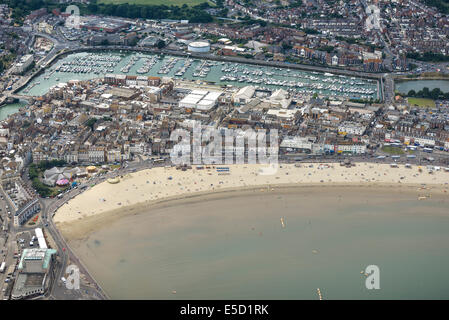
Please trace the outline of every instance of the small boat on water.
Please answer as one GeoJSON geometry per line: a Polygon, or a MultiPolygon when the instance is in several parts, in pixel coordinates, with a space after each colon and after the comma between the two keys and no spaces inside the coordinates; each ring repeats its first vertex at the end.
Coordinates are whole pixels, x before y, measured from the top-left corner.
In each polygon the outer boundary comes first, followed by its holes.
{"type": "Polygon", "coordinates": [[[281,222],[282,228],[285,228],[285,224],[283,216],[280,220],[281,222]]]}

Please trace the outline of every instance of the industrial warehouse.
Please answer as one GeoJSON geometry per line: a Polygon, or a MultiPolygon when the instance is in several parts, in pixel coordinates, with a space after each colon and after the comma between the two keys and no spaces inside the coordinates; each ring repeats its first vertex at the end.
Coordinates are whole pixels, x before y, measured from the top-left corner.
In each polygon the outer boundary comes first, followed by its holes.
{"type": "Polygon", "coordinates": [[[219,91],[195,90],[193,90],[179,102],[179,107],[195,109],[201,111],[209,111],[217,105],[218,99],[222,94],[224,92],[219,91]]]}

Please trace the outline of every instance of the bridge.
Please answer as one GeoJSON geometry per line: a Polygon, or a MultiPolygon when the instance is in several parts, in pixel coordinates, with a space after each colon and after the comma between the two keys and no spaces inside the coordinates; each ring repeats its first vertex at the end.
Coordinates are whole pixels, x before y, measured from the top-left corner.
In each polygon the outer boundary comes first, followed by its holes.
{"type": "Polygon", "coordinates": [[[24,95],[16,94],[8,94],[10,95],[6,95],[0,98],[0,107],[5,104],[14,103],[14,101],[18,99],[21,100],[25,100],[30,101],[34,98],[33,97],[24,95]]]}

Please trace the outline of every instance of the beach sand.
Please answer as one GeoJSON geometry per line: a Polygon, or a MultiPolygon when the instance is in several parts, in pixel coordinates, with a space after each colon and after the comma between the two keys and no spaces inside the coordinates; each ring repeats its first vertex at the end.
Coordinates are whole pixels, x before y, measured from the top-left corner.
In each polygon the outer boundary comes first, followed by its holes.
{"type": "Polygon", "coordinates": [[[269,175],[262,175],[264,166],[255,164],[235,165],[225,165],[231,169],[229,175],[220,175],[215,168],[205,169],[178,170],[174,167],[160,167],[136,172],[120,177],[120,182],[116,184],[105,182],[96,185],[68,202],[58,209],[53,219],[66,239],[80,239],[96,229],[125,215],[138,214],[149,206],[164,202],[195,197],[213,192],[231,192],[242,189],[253,190],[257,192],[270,192],[282,187],[302,186],[306,187],[319,186],[361,186],[374,187],[385,186],[401,187],[416,191],[417,196],[428,197],[433,193],[445,193],[449,187],[449,172],[437,171],[432,174],[428,173],[424,166],[420,173],[417,165],[406,169],[402,164],[397,168],[391,168],[389,164],[357,163],[355,167],[348,168],[335,164],[311,164],[301,163],[301,167],[297,167],[293,164],[280,164],[275,174],[269,175]]]}

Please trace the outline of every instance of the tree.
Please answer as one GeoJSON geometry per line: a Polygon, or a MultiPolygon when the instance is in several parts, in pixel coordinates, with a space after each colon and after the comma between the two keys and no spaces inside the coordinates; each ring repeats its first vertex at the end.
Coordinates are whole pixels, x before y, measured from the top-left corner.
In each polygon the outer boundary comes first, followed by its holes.
{"type": "Polygon", "coordinates": [[[96,118],[90,118],[90,119],[86,121],[86,126],[90,127],[93,132],[93,130],[94,125],[97,121],[97,119],[96,118]]]}
{"type": "Polygon", "coordinates": [[[443,92],[441,92],[440,88],[434,88],[430,93],[431,98],[435,100],[438,99],[441,94],[443,94],[443,92]]]}
{"type": "Polygon", "coordinates": [[[156,43],[156,47],[159,49],[161,49],[165,47],[166,45],[165,41],[161,40],[160,40],[156,43]]]}
{"type": "Polygon", "coordinates": [[[284,43],[283,42],[282,47],[284,51],[287,51],[293,48],[292,47],[290,44],[284,43]]]}

